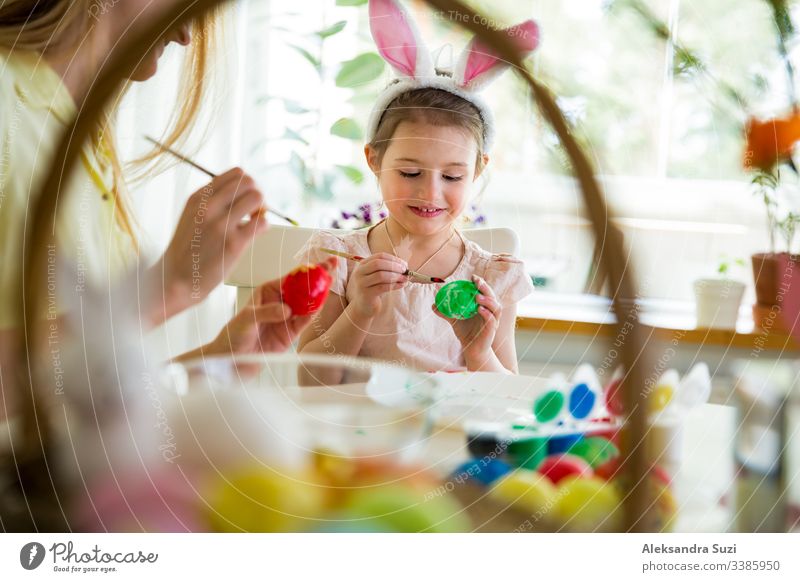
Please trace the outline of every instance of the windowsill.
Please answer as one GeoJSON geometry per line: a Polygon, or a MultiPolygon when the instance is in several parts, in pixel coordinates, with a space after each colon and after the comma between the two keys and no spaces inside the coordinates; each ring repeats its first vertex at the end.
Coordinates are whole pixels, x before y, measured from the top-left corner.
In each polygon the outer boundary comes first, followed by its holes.
{"type": "MultiPolygon", "coordinates": [[[[714,347],[749,349],[760,352],[764,350],[795,352],[800,352],[800,347],[792,338],[782,331],[760,329],[755,326],[749,306],[741,306],[737,330],[707,329],[698,329],[695,325],[694,303],[654,299],[643,299],[640,304],[639,315],[641,323],[651,329],[656,339],[714,347]]],[[[554,293],[542,291],[537,291],[518,304],[518,331],[553,333],[590,337],[599,336],[604,338],[611,337],[616,333],[614,326],[616,319],[611,309],[611,300],[602,296],[554,293]]]]}

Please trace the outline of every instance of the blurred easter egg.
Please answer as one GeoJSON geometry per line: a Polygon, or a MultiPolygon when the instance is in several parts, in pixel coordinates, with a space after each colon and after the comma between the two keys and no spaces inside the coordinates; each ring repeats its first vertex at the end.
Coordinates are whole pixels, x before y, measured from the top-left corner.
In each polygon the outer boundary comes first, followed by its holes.
{"type": "Polygon", "coordinates": [[[403,484],[395,484],[367,488],[353,491],[347,504],[342,511],[342,520],[347,522],[352,531],[357,531],[361,522],[370,529],[381,528],[385,531],[402,532],[458,533],[471,531],[471,525],[461,505],[451,496],[446,493],[430,496],[430,492],[422,492],[403,484]]]}
{"type": "Polygon", "coordinates": [[[308,436],[303,430],[303,419],[297,418],[295,411],[268,390],[231,387],[214,391],[208,390],[191,391],[180,399],[166,416],[174,438],[177,465],[194,468],[201,472],[231,469],[256,461],[269,465],[299,469],[308,461],[308,436]]]}
{"type": "Polygon", "coordinates": [[[532,470],[536,470],[548,453],[548,439],[542,437],[516,436],[508,441],[507,450],[507,457],[513,466],[532,470]]]}
{"type": "Polygon", "coordinates": [[[512,466],[500,459],[471,459],[461,464],[451,475],[451,479],[471,479],[483,485],[488,485],[512,470],[512,466]]]}
{"type": "MultiPolygon", "coordinates": [[[[609,481],[618,478],[621,468],[622,457],[618,456],[611,459],[599,466],[595,470],[595,476],[602,478],[609,481]]],[[[664,486],[669,486],[672,479],[668,472],[662,467],[654,464],[650,469],[650,474],[656,482],[664,486]]]]}
{"type": "Polygon", "coordinates": [[[585,477],[590,477],[594,474],[591,467],[583,458],[568,454],[559,454],[549,456],[543,460],[537,471],[549,478],[554,484],[558,484],[562,480],[570,476],[585,477]]]}
{"type": "Polygon", "coordinates": [[[620,469],[621,463],[621,457],[615,457],[594,468],[595,476],[596,476],[608,481],[614,478],[620,469]]]}
{"type": "Polygon", "coordinates": [[[561,453],[565,453],[576,443],[583,439],[583,433],[574,433],[572,434],[566,434],[556,435],[549,438],[547,448],[548,454],[552,455],[561,453]]]}
{"type": "Polygon", "coordinates": [[[236,473],[219,479],[210,489],[207,498],[209,519],[215,532],[289,532],[306,531],[316,527],[319,519],[324,518],[327,504],[327,487],[315,481],[313,475],[293,472],[283,472],[262,467],[236,473]]]}
{"type": "Polygon", "coordinates": [[[174,468],[150,470],[143,467],[137,471],[130,470],[123,473],[108,475],[91,482],[87,490],[79,494],[79,499],[74,516],[77,531],[98,532],[152,532],[163,533],[200,532],[209,530],[202,513],[203,503],[188,477],[174,468]]]}
{"type": "MultiPolygon", "coordinates": [[[[649,471],[644,490],[641,494],[647,495],[647,515],[644,521],[648,528],[657,531],[669,531],[671,528],[678,511],[678,504],[671,489],[669,476],[661,467],[653,466],[649,471]]],[[[630,484],[626,476],[618,472],[613,481],[618,491],[623,492],[631,491],[630,484]]]]}
{"type": "Polygon", "coordinates": [[[613,443],[607,439],[602,437],[593,436],[584,438],[571,446],[568,451],[571,454],[579,457],[587,461],[594,470],[606,463],[610,460],[619,456],[619,451],[613,443]]]}
{"type": "Polygon", "coordinates": [[[281,295],[283,302],[291,308],[293,315],[305,316],[316,312],[325,304],[333,279],[323,266],[307,264],[297,268],[285,276],[281,285],[281,295]]]}
{"type": "Polygon", "coordinates": [[[553,506],[556,496],[556,488],[548,478],[537,472],[523,469],[518,469],[498,480],[492,487],[489,496],[502,503],[514,505],[528,512],[542,514],[547,511],[553,506]]]}
{"type": "Polygon", "coordinates": [[[571,476],[564,479],[559,485],[556,496],[555,513],[562,523],[563,527],[571,531],[589,532],[596,531],[609,531],[618,529],[620,522],[620,513],[621,496],[614,486],[598,478],[592,477],[586,478],[571,476]]]}
{"type": "Polygon", "coordinates": [[[464,280],[458,280],[449,283],[440,288],[435,297],[435,304],[439,312],[449,318],[461,320],[469,319],[477,314],[478,308],[476,298],[479,293],[477,287],[473,282],[464,280]]]}

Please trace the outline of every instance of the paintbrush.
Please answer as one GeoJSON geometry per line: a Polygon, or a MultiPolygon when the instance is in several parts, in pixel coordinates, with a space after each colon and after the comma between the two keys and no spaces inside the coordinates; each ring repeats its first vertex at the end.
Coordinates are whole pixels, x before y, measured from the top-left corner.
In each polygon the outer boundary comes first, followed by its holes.
{"type": "MultiPolygon", "coordinates": [[[[197,163],[191,159],[164,145],[149,136],[145,136],[145,139],[152,143],[159,148],[207,175],[212,178],[218,177],[218,175],[197,163]]],[[[265,207],[266,211],[271,213],[276,216],[295,226],[299,226],[298,222],[269,207],[265,207]]]]}
{"type": "MultiPolygon", "coordinates": [[[[403,274],[404,276],[413,277],[421,281],[431,283],[445,283],[444,279],[437,277],[433,277],[407,269],[403,274]]],[[[364,260],[364,257],[326,248],[321,248],[320,250],[326,253],[353,261],[358,262],[364,260]]]]}

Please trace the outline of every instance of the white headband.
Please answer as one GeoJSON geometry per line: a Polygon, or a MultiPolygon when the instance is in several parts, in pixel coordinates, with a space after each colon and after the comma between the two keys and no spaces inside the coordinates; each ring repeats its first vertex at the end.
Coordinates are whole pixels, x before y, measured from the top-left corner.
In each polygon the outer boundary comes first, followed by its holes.
{"type": "MultiPolygon", "coordinates": [[[[437,73],[432,55],[423,41],[413,20],[397,0],[369,0],[370,28],[379,52],[398,75],[378,96],[369,118],[366,130],[366,141],[372,142],[383,114],[392,101],[402,94],[416,89],[431,88],[443,90],[458,96],[473,104],[481,116],[484,126],[484,150],[489,151],[494,141],[495,133],[494,116],[485,101],[477,93],[508,68],[508,64],[497,56],[478,39],[474,38],[460,55],[450,76],[437,73]]],[[[535,49],[539,42],[539,29],[534,21],[528,20],[520,24],[502,31],[517,45],[522,55],[527,55],[535,49]]]]}

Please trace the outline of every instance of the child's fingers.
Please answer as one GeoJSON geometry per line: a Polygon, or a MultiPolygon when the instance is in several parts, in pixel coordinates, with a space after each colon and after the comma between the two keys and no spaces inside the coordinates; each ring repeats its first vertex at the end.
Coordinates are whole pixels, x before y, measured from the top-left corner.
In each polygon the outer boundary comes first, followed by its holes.
{"type": "Polygon", "coordinates": [[[407,277],[399,273],[387,271],[377,271],[377,272],[367,275],[363,279],[364,285],[367,287],[373,287],[377,285],[397,283],[405,283],[408,279],[407,277]]]}
{"type": "Polygon", "coordinates": [[[405,282],[400,283],[386,283],[373,286],[370,288],[380,294],[386,293],[394,290],[399,289],[405,286],[405,282]]]}
{"type": "Polygon", "coordinates": [[[399,273],[404,273],[408,267],[404,263],[384,258],[380,258],[374,256],[361,262],[360,266],[360,270],[366,274],[381,271],[385,271],[399,273]]]}
{"type": "Polygon", "coordinates": [[[473,275],[473,281],[481,294],[496,299],[496,295],[492,289],[484,279],[477,275],[473,275]]]}
{"type": "Polygon", "coordinates": [[[488,328],[491,330],[495,330],[498,324],[498,320],[494,314],[489,310],[483,306],[479,306],[478,313],[484,321],[484,328],[488,328]]]}
{"type": "Polygon", "coordinates": [[[495,298],[488,295],[481,294],[476,297],[476,302],[481,306],[485,307],[490,311],[498,318],[502,310],[502,306],[495,298]]]}

